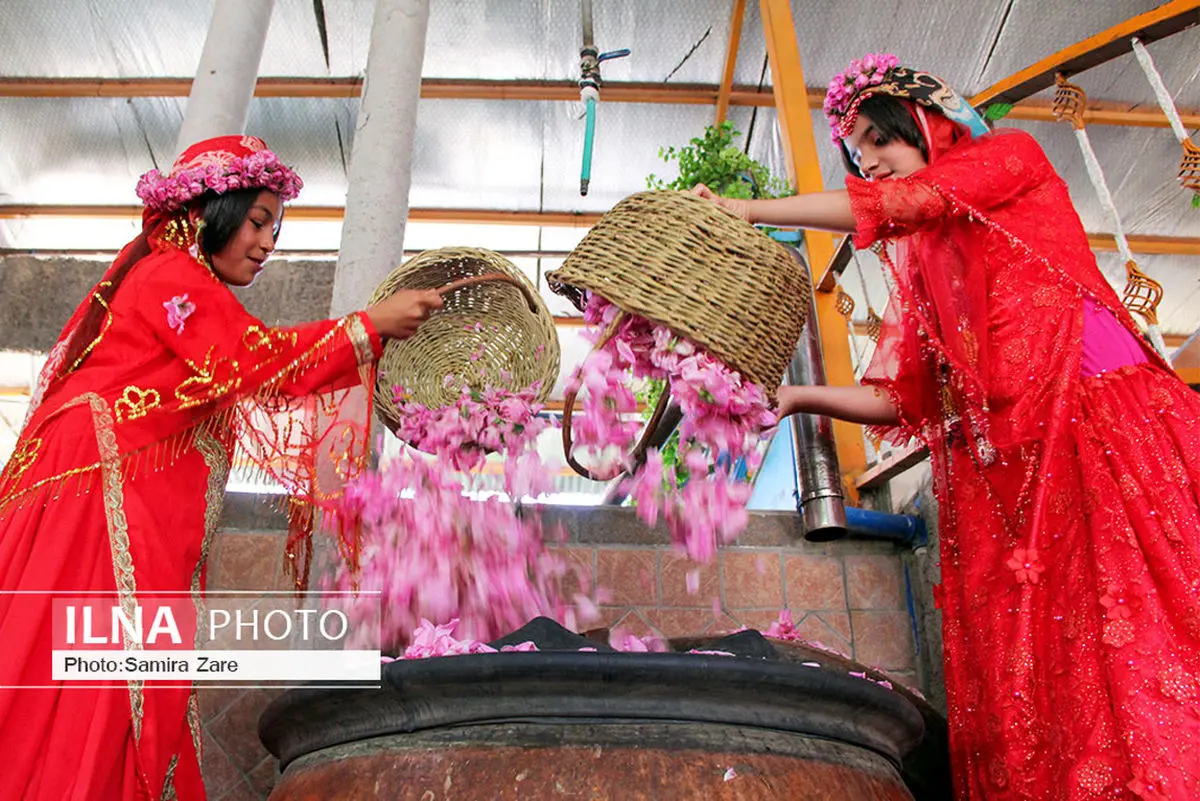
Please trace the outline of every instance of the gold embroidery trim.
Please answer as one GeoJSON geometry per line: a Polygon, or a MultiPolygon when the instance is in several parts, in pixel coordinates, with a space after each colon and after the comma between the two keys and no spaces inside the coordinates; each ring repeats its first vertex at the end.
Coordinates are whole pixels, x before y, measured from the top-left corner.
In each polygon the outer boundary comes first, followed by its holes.
{"type": "Polygon", "coordinates": [[[194,437],[194,444],[203,457],[209,471],[205,500],[204,533],[199,560],[193,572],[191,584],[191,591],[199,613],[203,614],[203,600],[200,580],[203,569],[207,561],[212,541],[218,525],[223,506],[226,485],[230,469],[229,457],[220,441],[208,431],[197,430],[194,437]]]}
{"type": "Polygon", "coordinates": [[[187,720],[198,765],[203,765],[202,723],[198,700],[197,690],[194,685],[188,697],[187,712],[187,720]]]}
{"type": "MultiPolygon", "coordinates": [[[[124,510],[123,486],[121,460],[115,435],[113,417],[105,401],[94,393],[86,393],[67,405],[88,401],[92,413],[100,459],[103,501],[106,515],[117,591],[122,610],[132,620],[136,614],[136,585],[128,532],[128,524],[124,510]]],[[[144,709],[143,680],[129,680],[128,684],[135,741],[140,739],[144,709]]],[[[134,640],[126,629],[123,634],[125,650],[141,650],[141,643],[134,640]]]]}
{"type": "Polygon", "coordinates": [[[349,337],[354,348],[358,364],[373,364],[376,359],[370,336],[362,320],[360,313],[355,313],[347,316],[345,325],[349,337]]]}
{"type": "Polygon", "coordinates": [[[260,397],[265,397],[289,380],[299,375],[302,370],[313,367],[323,358],[327,357],[333,348],[332,344],[339,335],[343,333],[347,318],[340,318],[334,326],[313,343],[299,356],[287,364],[279,368],[277,372],[262,382],[259,392],[260,397]]]}
{"type": "Polygon", "coordinates": [[[5,468],[0,485],[18,482],[22,475],[32,466],[38,455],[42,444],[42,438],[34,437],[20,443],[11,455],[8,463],[5,468]]]}
{"type": "Polygon", "coordinates": [[[358,365],[360,381],[364,387],[371,391],[374,386],[374,367],[376,359],[370,336],[359,312],[346,317],[346,330],[354,348],[358,365]]]}
{"type": "Polygon", "coordinates": [[[174,754],[171,758],[165,775],[163,788],[160,797],[161,801],[177,801],[177,795],[174,783],[174,774],[178,764],[179,754],[174,754]]]}
{"type": "MultiPolygon", "coordinates": [[[[204,531],[199,558],[193,572],[191,583],[191,592],[198,622],[206,617],[206,611],[201,578],[220,519],[230,467],[230,459],[223,445],[211,432],[197,428],[193,439],[194,445],[203,457],[209,472],[205,497],[204,531]]],[[[202,762],[202,740],[200,711],[195,687],[189,697],[187,709],[187,720],[198,762],[202,762]]],[[[201,628],[197,626],[195,646],[198,650],[200,646],[201,628]]]]}
{"type": "MultiPolygon", "coordinates": [[[[197,428],[192,442],[203,457],[209,471],[205,499],[204,531],[199,558],[191,578],[191,592],[198,622],[206,617],[206,611],[201,578],[220,519],[230,467],[230,459],[223,445],[211,432],[197,428]]],[[[202,745],[201,720],[196,691],[194,687],[188,699],[187,720],[198,762],[202,761],[202,745]]],[[[195,648],[200,648],[201,627],[197,626],[195,648]]]]}
{"type": "MultiPolygon", "coordinates": [[[[99,462],[89,465],[71,469],[47,478],[39,480],[24,489],[12,492],[0,499],[0,514],[4,513],[12,503],[18,499],[31,494],[41,487],[89,472],[98,470],[101,466],[99,462]]],[[[0,486],[5,486],[9,483],[7,477],[0,481],[0,486]]]]}
{"type": "Polygon", "coordinates": [[[218,399],[241,386],[238,361],[223,357],[213,358],[215,346],[207,352],[203,366],[184,359],[195,375],[182,382],[175,390],[175,396],[180,402],[179,409],[188,409],[218,399]]]}
{"type": "Polygon", "coordinates": [[[286,347],[295,347],[297,340],[297,332],[273,328],[264,328],[258,325],[250,325],[243,335],[243,343],[248,350],[253,351],[264,348],[277,355],[286,347]]]}
{"type": "Polygon", "coordinates": [[[160,393],[154,388],[144,390],[132,385],[126,387],[121,397],[114,402],[113,407],[117,423],[135,420],[145,417],[149,411],[159,407],[161,399],[160,393]]]}
{"type": "MultiPolygon", "coordinates": [[[[99,292],[94,292],[93,297],[105,310],[105,319],[100,333],[87,346],[76,360],[65,372],[68,373],[73,372],[86,358],[101,341],[112,325],[112,317],[111,310],[106,302],[99,292]]],[[[102,287],[111,286],[111,281],[103,281],[97,286],[102,287]]]]}

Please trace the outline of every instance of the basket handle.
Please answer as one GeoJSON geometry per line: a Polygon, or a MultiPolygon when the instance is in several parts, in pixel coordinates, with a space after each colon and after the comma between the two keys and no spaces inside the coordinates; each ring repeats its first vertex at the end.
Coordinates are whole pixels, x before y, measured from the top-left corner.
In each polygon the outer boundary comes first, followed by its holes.
{"type": "Polygon", "coordinates": [[[536,299],[529,287],[522,281],[503,273],[496,272],[458,279],[437,289],[439,295],[443,296],[462,288],[488,282],[501,282],[508,283],[518,288],[524,296],[531,311],[536,314],[539,310],[536,299]]]}
{"type": "MultiPolygon", "coordinates": [[[[579,388],[568,390],[564,400],[562,427],[562,438],[565,458],[569,466],[578,474],[592,481],[608,481],[624,473],[624,467],[609,475],[597,475],[579,463],[572,455],[573,446],[572,423],[573,414],[579,388]]],[[[671,393],[669,378],[652,415],[631,454],[631,461],[636,464],[644,459],[649,443],[669,405],[671,393]]],[[[619,312],[592,349],[601,348],[615,333],[620,323],[625,316],[625,312],[619,312]]]]}

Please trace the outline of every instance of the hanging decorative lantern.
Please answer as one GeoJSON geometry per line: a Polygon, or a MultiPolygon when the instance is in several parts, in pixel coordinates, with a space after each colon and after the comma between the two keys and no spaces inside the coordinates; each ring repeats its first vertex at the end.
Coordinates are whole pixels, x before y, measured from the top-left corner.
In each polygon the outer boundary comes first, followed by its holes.
{"type": "Polygon", "coordinates": [[[867,336],[874,342],[878,342],[880,338],[882,330],[882,318],[872,307],[868,307],[868,311],[866,323],[867,336]]]}
{"type": "Polygon", "coordinates": [[[1155,94],[1156,99],[1177,139],[1181,142],[1183,153],[1177,178],[1183,187],[1197,193],[1197,198],[1193,198],[1193,205],[1200,205],[1200,150],[1190,139],[1174,104],[1174,100],[1158,72],[1150,55],[1141,41],[1135,37],[1131,43],[1135,55],[1147,78],[1155,94]]]}
{"type": "Polygon", "coordinates": [[[849,320],[855,308],[855,301],[843,288],[839,283],[836,288],[836,292],[835,307],[837,311],[849,320]]]}
{"type": "Polygon", "coordinates": [[[1140,314],[1149,326],[1158,326],[1157,309],[1163,295],[1163,289],[1160,283],[1149,277],[1141,271],[1133,260],[1126,261],[1127,282],[1124,288],[1122,299],[1125,306],[1133,313],[1140,314]]]}
{"type": "Polygon", "coordinates": [[[1085,127],[1084,115],[1088,98],[1082,88],[1069,82],[1059,72],[1056,76],[1056,91],[1053,104],[1053,112],[1056,118],[1060,121],[1070,122],[1076,130],[1081,130],[1085,127]]]}
{"type": "Polygon", "coordinates": [[[1200,195],[1200,149],[1189,138],[1185,138],[1182,143],[1183,153],[1179,170],[1178,178],[1182,186],[1200,195]]]}

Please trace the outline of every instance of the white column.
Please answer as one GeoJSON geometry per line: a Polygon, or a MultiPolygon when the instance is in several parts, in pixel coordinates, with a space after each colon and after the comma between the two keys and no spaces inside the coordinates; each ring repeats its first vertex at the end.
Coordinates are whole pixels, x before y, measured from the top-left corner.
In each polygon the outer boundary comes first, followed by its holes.
{"type": "Polygon", "coordinates": [[[346,207],[339,257],[334,279],[330,313],[334,318],[364,307],[375,288],[402,259],[404,234],[409,210],[413,145],[429,14],[429,0],[376,0],[365,80],[351,156],[346,207]]]}
{"type": "Polygon", "coordinates": [[[195,142],[217,136],[244,133],[249,106],[254,91],[273,6],[275,0],[215,0],[212,18],[194,82],[191,88],[176,148],[178,154],[195,142]]]}

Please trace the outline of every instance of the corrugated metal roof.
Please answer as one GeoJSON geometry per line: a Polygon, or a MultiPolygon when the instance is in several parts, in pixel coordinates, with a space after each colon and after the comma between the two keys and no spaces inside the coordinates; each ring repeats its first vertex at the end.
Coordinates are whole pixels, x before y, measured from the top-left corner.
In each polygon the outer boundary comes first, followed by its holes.
{"type": "MultiPolygon", "coordinates": [[[[591,195],[579,197],[578,178],[583,126],[575,103],[501,100],[424,100],[420,106],[413,162],[413,206],[600,212],[644,185],[647,173],[671,173],[657,156],[660,146],[684,143],[713,119],[709,106],[600,103],[591,195]]],[[[1081,39],[1161,4],[1150,0],[1091,0],[1083,13],[1071,0],[976,0],[970,3],[922,0],[813,2],[793,1],[797,36],[809,84],[818,85],[863,51],[886,50],[951,80],[967,95],[1081,39]]],[[[133,203],[137,175],[170,161],[185,102],[182,98],[0,98],[0,203],[133,203]]],[[[0,6],[0,77],[189,77],[195,72],[212,10],[212,2],[165,3],[160,0],[6,0],[0,6]]],[[[423,74],[429,78],[571,80],[578,76],[579,3],[557,0],[433,0],[423,74]]],[[[595,39],[603,50],[629,47],[633,55],[603,64],[605,80],[716,84],[721,76],[729,33],[731,0],[680,0],[659,3],[595,0],[595,39]]],[[[1174,180],[1180,150],[1169,129],[1092,126],[1090,134],[1128,233],[1200,236],[1200,214],[1174,180]]],[[[247,129],[263,137],[305,176],[304,204],[342,204],[358,102],[348,98],[257,98],[252,103],[247,129]]],[[[326,64],[314,4],[308,0],[277,0],[260,70],[263,76],[340,77],[361,75],[365,69],[374,3],[369,0],[324,2],[329,58],[326,64]]],[[[0,247],[113,249],[127,237],[132,224],[121,220],[0,222],[0,247]]],[[[1168,287],[1161,314],[1165,330],[1183,334],[1200,327],[1200,258],[1146,255],[1141,267],[1168,287]]],[[[500,248],[570,248],[581,231],[498,226],[461,228],[411,224],[408,247],[443,244],[456,235],[478,245],[500,248]]],[[[1066,179],[1088,230],[1110,231],[1067,125],[1013,121],[1036,136],[1066,179]]],[[[1148,46],[1180,108],[1200,109],[1200,32],[1194,29],[1148,46]]],[[[1092,98],[1135,108],[1155,108],[1152,92],[1131,54],[1076,77],[1092,98]]],[[[739,84],[769,83],[758,3],[748,2],[735,77],[739,84]]],[[[755,115],[751,153],[778,171],[783,169],[773,109],[734,107],[729,115],[744,132],[755,115]]],[[[284,246],[336,248],[338,224],[291,221],[284,246]]],[[[842,168],[814,113],[826,185],[842,185],[842,168]]],[[[877,309],[885,293],[874,257],[862,255],[868,290],[877,309]]],[[[1115,280],[1122,274],[1114,253],[1099,259],[1115,280]]],[[[859,281],[847,275],[846,290],[859,297],[859,281]]],[[[857,317],[865,314],[867,299],[860,297],[857,317]]]]}

